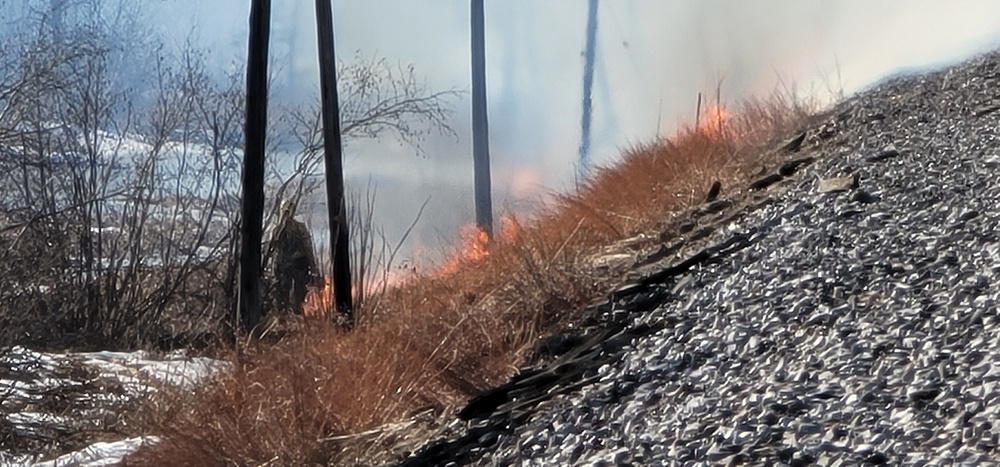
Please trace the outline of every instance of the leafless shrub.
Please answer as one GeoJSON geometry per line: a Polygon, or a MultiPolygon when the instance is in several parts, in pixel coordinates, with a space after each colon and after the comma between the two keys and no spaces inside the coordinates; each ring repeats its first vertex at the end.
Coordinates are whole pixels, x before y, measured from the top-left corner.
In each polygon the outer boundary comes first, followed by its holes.
{"type": "MultiPolygon", "coordinates": [[[[202,54],[194,47],[174,54],[140,26],[137,4],[124,0],[109,3],[66,0],[31,0],[0,5],[0,11],[17,19],[17,26],[0,32],[0,204],[0,287],[0,346],[16,342],[47,346],[129,347],[157,345],[174,346],[226,332],[224,320],[233,305],[240,150],[244,96],[238,74],[222,85],[207,75],[202,54]]],[[[453,134],[447,122],[448,101],[461,93],[451,90],[432,93],[416,76],[413,68],[359,55],[354,63],[340,65],[344,140],[391,137],[422,152],[422,140],[433,132],[453,134]]],[[[318,106],[306,110],[280,109],[272,125],[289,133],[274,140],[269,178],[271,215],[281,198],[299,200],[320,191],[322,152],[318,106]],[[277,143],[286,136],[297,150],[282,158],[277,143]]],[[[395,251],[371,220],[374,189],[352,209],[360,241],[355,244],[360,294],[383,289],[395,251]]]]}
{"type": "MultiPolygon", "coordinates": [[[[393,243],[386,236],[383,229],[374,223],[374,215],[377,197],[377,187],[369,180],[363,192],[359,190],[351,190],[348,196],[348,221],[352,234],[351,264],[358,321],[374,319],[378,312],[380,302],[385,298],[385,294],[393,279],[391,275],[398,253],[420,219],[429,199],[424,201],[411,223],[401,236],[393,243]]],[[[330,268],[328,260],[325,267],[330,268]]]]}
{"type": "Polygon", "coordinates": [[[233,182],[238,171],[238,152],[231,142],[240,129],[241,90],[216,86],[206,75],[199,54],[190,50],[171,58],[161,49],[152,74],[153,92],[123,89],[117,65],[134,52],[115,28],[121,17],[109,18],[89,4],[73,3],[78,21],[52,35],[47,27],[33,35],[27,32],[4,43],[17,54],[3,56],[7,80],[0,83],[2,173],[0,185],[8,188],[0,201],[0,211],[5,215],[0,230],[7,287],[0,294],[0,320],[8,326],[0,344],[25,341],[41,345],[73,345],[131,347],[210,332],[226,308],[227,258],[232,249],[233,210],[238,193],[233,182]]]}

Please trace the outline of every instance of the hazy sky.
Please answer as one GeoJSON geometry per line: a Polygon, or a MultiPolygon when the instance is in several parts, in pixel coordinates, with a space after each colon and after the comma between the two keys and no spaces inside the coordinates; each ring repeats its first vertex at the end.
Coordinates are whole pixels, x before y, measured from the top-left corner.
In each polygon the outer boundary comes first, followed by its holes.
{"type": "MultiPolygon", "coordinates": [[[[748,96],[767,94],[783,83],[813,97],[826,100],[832,91],[856,92],[891,74],[949,64],[1000,45],[1000,2],[918,0],[844,1],[602,0],[599,9],[593,160],[601,164],[614,163],[623,147],[650,141],[693,119],[697,92],[712,92],[721,78],[723,101],[735,103],[748,96]]],[[[580,131],[583,55],[587,0],[486,0],[487,76],[495,197],[498,209],[572,185],[580,131]]],[[[425,158],[391,141],[351,146],[344,166],[354,183],[372,177],[378,183],[380,220],[392,236],[404,228],[425,198],[431,197],[418,240],[424,245],[453,236],[457,226],[472,220],[470,102],[468,96],[453,103],[452,125],[460,137],[430,140],[425,158]]],[[[456,0],[333,0],[338,57],[348,60],[358,51],[413,65],[433,89],[469,89],[469,2],[456,0]]],[[[156,4],[155,18],[178,43],[190,32],[210,50],[219,68],[245,56],[248,0],[181,0],[156,4]]],[[[317,82],[313,2],[302,0],[274,0],[272,50],[281,64],[284,92],[301,95],[314,92],[317,82]]]]}

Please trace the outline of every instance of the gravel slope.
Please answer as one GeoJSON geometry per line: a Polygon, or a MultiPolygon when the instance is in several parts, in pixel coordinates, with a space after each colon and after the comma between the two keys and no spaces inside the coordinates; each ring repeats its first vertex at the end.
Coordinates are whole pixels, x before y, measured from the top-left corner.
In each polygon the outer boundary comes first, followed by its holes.
{"type": "MultiPolygon", "coordinates": [[[[661,272],[615,296],[614,309],[627,311],[624,328],[643,331],[624,348],[599,348],[588,355],[591,366],[572,379],[537,388],[542,397],[519,409],[500,410],[464,426],[465,437],[430,446],[409,460],[507,465],[716,464],[825,465],[889,464],[896,465],[982,465],[1000,460],[1000,287],[1000,109],[1000,53],[992,53],[938,73],[890,80],[841,104],[807,132],[798,155],[817,158],[797,173],[757,192],[759,201],[724,220],[717,219],[707,239],[710,253],[677,268],[676,258],[655,264],[661,272]]],[[[518,398],[507,396],[508,407],[518,398]]]]}

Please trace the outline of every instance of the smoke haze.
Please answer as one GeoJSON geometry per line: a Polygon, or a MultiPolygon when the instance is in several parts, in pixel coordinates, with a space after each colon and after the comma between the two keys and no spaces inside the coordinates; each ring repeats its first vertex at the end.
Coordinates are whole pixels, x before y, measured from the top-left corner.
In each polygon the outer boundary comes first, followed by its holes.
{"type": "MultiPolygon", "coordinates": [[[[826,102],[842,92],[849,95],[889,75],[941,66],[993,48],[1000,40],[1000,3],[989,1],[818,1],[778,0],[747,2],[717,0],[665,1],[655,0],[607,0],[599,4],[591,159],[599,166],[614,163],[623,148],[650,141],[694,119],[697,92],[713,93],[720,82],[723,102],[733,103],[780,89],[826,102]]],[[[572,188],[578,145],[587,0],[508,0],[486,2],[488,94],[495,207],[519,210],[548,192],[572,188]]],[[[426,158],[393,141],[362,142],[348,146],[345,167],[351,184],[362,185],[370,178],[378,185],[378,219],[392,239],[401,234],[425,199],[430,198],[414,244],[432,249],[453,239],[458,226],[473,221],[470,102],[467,98],[454,102],[451,124],[459,137],[442,136],[426,142],[426,158]]],[[[412,63],[432,90],[470,90],[469,2],[450,0],[383,0],[376,2],[334,0],[338,58],[349,61],[357,52],[385,57],[391,62],[412,63]]],[[[150,15],[177,44],[189,36],[210,49],[214,65],[221,70],[244,60],[248,3],[243,0],[181,0],[149,4],[150,15]]],[[[276,98],[290,102],[314,102],[318,87],[314,17],[310,1],[278,1],[274,2],[272,52],[277,68],[276,98]]]]}

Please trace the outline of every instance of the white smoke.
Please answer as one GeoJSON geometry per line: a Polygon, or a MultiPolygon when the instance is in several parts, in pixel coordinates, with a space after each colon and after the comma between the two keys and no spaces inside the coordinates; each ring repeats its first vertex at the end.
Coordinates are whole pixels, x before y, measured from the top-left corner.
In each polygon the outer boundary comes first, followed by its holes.
{"type": "MultiPolygon", "coordinates": [[[[745,2],[722,0],[607,0],[600,5],[595,89],[592,158],[601,165],[615,162],[622,148],[649,141],[693,119],[698,91],[712,94],[720,81],[722,100],[731,103],[783,87],[825,101],[841,92],[851,94],[888,75],[947,64],[990,49],[1000,42],[1000,3],[992,1],[883,0],[814,1],[784,0],[745,2]]],[[[579,139],[586,0],[497,0],[486,2],[488,92],[495,195],[498,208],[547,191],[571,189],[579,139]]],[[[391,141],[352,145],[344,167],[357,185],[372,177],[379,184],[380,220],[391,236],[401,233],[425,198],[432,197],[418,233],[422,244],[448,241],[460,224],[472,222],[470,100],[454,102],[453,126],[460,137],[429,140],[425,159],[391,141]]],[[[455,0],[383,0],[376,2],[334,0],[337,49],[343,59],[360,50],[414,66],[433,89],[469,89],[469,3],[455,0]]],[[[156,4],[157,18],[182,37],[191,30],[212,49],[220,67],[245,56],[247,4],[246,0],[179,0],[156,4]]],[[[315,22],[310,2],[274,2],[273,49],[284,69],[279,94],[293,98],[316,95],[315,22]]]]}

